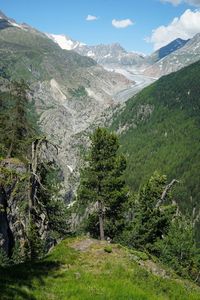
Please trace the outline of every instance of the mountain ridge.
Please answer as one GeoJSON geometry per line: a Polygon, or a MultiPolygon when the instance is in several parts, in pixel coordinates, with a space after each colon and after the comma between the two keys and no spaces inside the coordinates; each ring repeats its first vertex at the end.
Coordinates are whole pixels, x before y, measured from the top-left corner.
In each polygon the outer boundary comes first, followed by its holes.
{"type": "Polygon", "coordinates": [[[198,33],[192,38],[188,41],[180,48],[175,51],[164,57],[153,65],[147,68],[144,73],[147,75],[152,76],[156,76],[160,77],[164,75],[166,75],[179,70],[182,68],[187,66],[199,60],[200,58],[200,33],[198,33]]]}
{"type": "Polygon", "coordinates": [[[146,56],[142,54],[132,51],[128,52],[118,43],[106,44],[102,44],[90,46],[79,41],[75,41],[68,36],[62,35],[47,34],[47,36],[60,46],[63,49],[76,51],[78,53],[82,55],[90,57],[106,68],[115,69],[122,68],[127,69],[132,69],[136,72],[143,73],[147,75],[149,74],[155,77],[159,77],[168,73],[167,71],[162,73],[160,71],[156,71],[152,72],[151,69],[156,70],[156,64],[163,60],[162,59],[166,58],[171,54],[175,52],[185,46],[190,40],[185,40],[178,38],[161,48],[151,54],[146,56]]]}

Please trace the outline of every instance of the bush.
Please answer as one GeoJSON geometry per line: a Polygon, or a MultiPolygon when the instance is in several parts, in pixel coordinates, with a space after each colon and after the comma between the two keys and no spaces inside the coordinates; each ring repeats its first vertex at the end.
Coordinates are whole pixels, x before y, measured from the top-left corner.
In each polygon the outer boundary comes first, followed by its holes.
{"type": "Polygon", "coordinates": [[[9,265],[9,258],[8,257],[3,249],[0,249],[0,267],[4,267],[9,265]]]}
{"type": "Polygon", "coordinates": [[[105,252],[108,253],[112,253],[112,247],[110,246],[106,246],[104,249],[105,252]]]}
{"type": "Polygon", "coordinates": [[[156,243],[156,246],[161,260],[165,263],[171,267],[180,275],[185,277],[189,277],[194,280],[198,280],[200,267],[200,250],[197,245],[195,239],[195,234],[192,222],[186,217],[181,215],[172,221],[168,235],[165,236],[164,239],[156,243]]]}
{"type": "Polygon", "coordinates": [[[144,260],[148,260],[149,257],[148,256],[145,252],[143,252],[131,249],[130,252],[132,254],[140,259],[146,261],[144,260]]]}

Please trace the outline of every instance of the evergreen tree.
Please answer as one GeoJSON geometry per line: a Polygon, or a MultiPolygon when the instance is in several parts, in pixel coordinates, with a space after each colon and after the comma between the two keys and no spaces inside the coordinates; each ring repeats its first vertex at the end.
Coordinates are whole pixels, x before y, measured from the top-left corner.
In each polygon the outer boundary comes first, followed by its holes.
{"type": "MultiPolygon", "coordinates": [[[[98,223],[100,239],[102,240],[105,238],[105,234],[112,238],[113,238],[122,230],[124,217],[123,206],[127,199],[128,195],[125,183],[122,177],[123,173],[126,168],[126,161],[124,157],[117,154],[119,147],[118,137],[113,133],[108,132],[105,128],[97,128],[91,137],[91,145],[86,168],[83,170],[82,175],[81,182],[78,193],[78,198],[80,202],[87,204],[92,204],[93,208],[94,208],[96,204],[97,209],[98,223]]],[[[95,226],[94,222],[92,226],[95,226]]]]}
{"type": "Polygon", "coordinates": [[[49,163],[39,165],[39,171],[41,179],[41,182],[44,188],[39,188],[38,191],[37,196],[45,208],[48,220],[48,228],[52,235],[57,238],[61,237],[68,232],[67,216],[68,210],[63,198],[60,194],[60,189],[62,188],[61,181],[62,175],[61,171],[55,164],[49,163]]]}
{"type": "MultiPolygon", "coordinates": [[[[138,195],[135,200],[134,211],[134,216],[133,221],[129,227],[124,233],[124,237],[125,243],[138,248],[147,249],[151,252],[155,251],[154,243],[162,238],[168,232],[171,220],[175,212],[176,207],[170,204],[168,205],[162,203],[161,206],[157,206],[160,200],[166,185],[166,176],[158,174],[160,173],[155,172],[149,180],[140,190],[138,195]]],[[[167,202],[167,199],[164,200],[167,202]]]]}
{"type": "Polygon", "coordinates": [[[200,250],[196,243],[195,236],[195,232],[194,227],[191,220],[180,213],[172,220],[169,230],[168,234],[165,236],[163,240],[159,240],[156,244],[156,248],[157,248],[160,259],[174,269],[180,275],[187,277],[189,276],[197,281],[200,281],[199,277],[200,273],[200,250]]]}
{"type": "Polygon", "coordinates": [[[44,251],[44,244],[40,237],[38,227],[37,229],[35,222],[34,224],[34,219],[31,219],[28,230],[28,239],[26,242],[25,249],[25,253],[26,259],[34,260],[40,258],[42,255],[44,251]]]}
{"type": "Polygon", "coordinates": [[[24,80],[18,81],[20,82],[15,81],[10,83],[9,103],[7,107],[7,112],[4,116],[4,132],[3,137],[4,135],[5,146],[7,149],[7,157],[12,157],[18,155],[27,154],[31,145],[31,141],[36,133],[36,120],[31,120],[31,118],[34,118],[31,109],[31,104],[28,99],[28,91],[30,91],[28,84],[24,80]],[[5,121],[5,117],[7,118],[5,121]]]}
{"type": "Polygon", "coordinates": [[[9,259],[7,255],[3,249],[1,247],[0,249],[0,267],[3,267],[8,266],[10,262],[9,263],[9,259]]]}

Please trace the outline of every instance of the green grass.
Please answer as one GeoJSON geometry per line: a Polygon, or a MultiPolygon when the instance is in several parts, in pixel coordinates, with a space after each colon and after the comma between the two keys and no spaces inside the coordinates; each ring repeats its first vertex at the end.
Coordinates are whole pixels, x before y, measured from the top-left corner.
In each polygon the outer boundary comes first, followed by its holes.
{"type": "MultiPolygon", "coordinates": [[[[80,300],[101,299],[126,300],[130,299],[139,300],[177,299],[184,300],[195,300],[200,299],[200,289],[189,282],[178,279],[174,279],[164,278],[154,275],[143,268],[133,259],[134,257],[131,252],[117,245],[112,245],[112,253],[107,253],[103,250],[107,244],[96,241],[85,251],[81,251],[71,248],[72,245],[82,243],[81,239],[69,239],[62,242],[45,258],[39,262],[23,264],[0,270],[0,282],[1,300],[11,299],[13,300],[26,299],[31,300],[38,299],[52,299],[65,300],[74,299],[80,300]]],[[[83,243],[88,241],[83,239],[83,243]]]]}

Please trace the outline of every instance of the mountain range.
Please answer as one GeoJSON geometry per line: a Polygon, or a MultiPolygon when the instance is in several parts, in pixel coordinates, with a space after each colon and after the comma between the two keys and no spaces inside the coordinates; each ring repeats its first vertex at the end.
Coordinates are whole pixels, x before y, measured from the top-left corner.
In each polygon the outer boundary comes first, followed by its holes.
{"type": "Polygon", "coordinates": [[[81,55],[90,57],[105,67],[116,68],[120,66],[123,67],[123,66],[127,67],[134,66],[141,66],[144,62],[144,55],[136,53],[128,52],[118,43],[107,45],[102,44],[94,46],[89,46],[83,43],[75,41],[68,37],[64,35],[48,35],[51,39],[55,41],[62,49],[71,50],[75,51],[81,55]]]}
{"type": "Polygon", "coordinates": [[[67,190],[73,189],[69,179],[78,166],[79,149],[74,145],[78,145],[77,135],[82,139],[82,133],[93,125],[99,118],[102,125],[106,117],[107,112],[112,116],[112,111],[115,106],[137,93],[156,78],[181,68],[192,63],[200,58],[200,34],[187,41],[178,39],[148,56],[136,53],[128,52],[118,44],[90,46],[73,40],[65,35],[51,35],[40,32],[26,24],[19,24],[14,20],[7,17],[1,12],[0,17],[1,28],[0,33],[0,60],[1,86],[7,80],[24,78],[30,82],[37,111],[40,115],[40,125],[42,130],[53,140],[60,145],[60,151],[57,160],[65,175],[65,186],[67,190]],[[107,72],[105,68],[123,73],[107,72]],[[143,75],[154,76],[154,79],[143,75]]]}
{"type": "MultiPolygon", "coordinates": [[[[126,173],[122,175],[120,166],[116,173],[121,173],[120,182],[126,183],[129,199],[124,207],[122,217],[125,221],[130,236],[132,232],[129,228],[137,213],[132,206],[138,206],[139,196],[144,191],[141,187],[146,185],[145,205],[151,196],[160,201],[151,189],[151,182],[147,184],[148,180],[156,172],[167,175],[166,186],[162,185],[165,189],[174,181],[177,183],[166,198],[163,207],[157,208],[154,201],[151,205],[159,213],[172,207],[177,216],[181,211],[189,216],[196,231],[197,240],[200,241],[200,191],[199,187],[200,177],[199,161],[200,157],[200,33],[189,40],[177,39],[148,56],[142,54],[126,51],[119,43],[89,46],[64,35],[46,34],[26,24],[20,24],[0,12],[0,83],[1,115],[0,129],[6,132],[5,137],[0,140],[0,209],[0,266],[3,250],[9,258],[16,256],[13,261],[20,263],[26,258],[26,243],[34,240],[36,245],[39,240],[46,243],[46,252],[62,237],[72,233],[82,221],[83,215],[77,209],[77,191],[80,181],[80,174],[90,143],[89,135],[98,127],[107,127],[109,131],[116,132],[119,138],[120,146],[119,151],[125,155],[127,162],[126,173]],[[30,89],[26,100],[27,108],[30,105],[38,117],[37,133],[26,141],[30,148],[20,156],[17,152],[6,157],[8,150],[5,140],[9,133],[10,127],[16,127],[7,116],[16,114],[21,107],[15,108],[15,102],[16,90],[12,93],[9,89],[12,81],[20,82],[21,78],[28,82],[30,89]],[[47,146],[42,153],[45,157],[45,163],[40,165],[35,173],[33,167],[41,141],[45,141],[47,146]],[[64,230],[61,236],[49,226],[54,225],[64,230]],[[58,217],[64,214],[64,226],[58,217]],[[55,173],[47,173],[53,166],[55,173]],[[29,205],[30,199],[34,199],[33,205],[29,205]],[[34,229],[36,235],[30,236],[34,229]],[[56,177],[57,181],[53,181],[51,177],[56,177]],[[8,125],[3,128],[8,118],[8,125]],[[13,251],[14,245],[18,252],[13,251]],[[49,157],[54,158],[47,162],[49,157]],[[52,199],[54,204],[49,205],[52,199]]],[[[124,264],[125,252],[128,256],[127,265],[134,259],[134,264],[140,262],[134,252],[131,257],[126,248],[116,245],[113,252],[124,264]]],[[[11,300],[16,292],[13,288],[11,277],[15,279],[12,274],[6,274],[6,280],[2,281],[4,296],[10,289],[11,300]]],[[[111,257],[113,250],[109,248],[109,242],[104,245],[97,241],[97,256],[111,257]]],[[[51,262],[60,271],[57,258],[66,251],[66,244],[61,243],[57,248],[59,252],[51,262]]],[[[33,264],[32,271],[37,277],[40,264],[44,264],[42,271],[49,270],[46,259],[33,264]]],[[[82,281],[78,263],[76,272],[72,271],[72,281],[76,283],[82,281]]],[[[140,268],[138,282],[144,277],[147,282],[151,280],[145,269],[140,275],[140,268]]],[[[28,270],[27,265],[20,264],[17,275],[20,279],[24,269],[28,270]]],[[[150,271],[155,270],[154,258],[146,261],[150,264],[150,271]]],[[[38,294],[37,289],[24,293],[24,297],[38,294]]],[[[86,213],[94,208],[85,202],[86,213]]],[[[88,238],[83,240],[83,253],[85,243],[93,241],[88,238]]],[[[70,262],[67,266],[67,277],[72,266],[70,262]]],[[[161,293],[165,296],[166,288],[165,281],[161,293]]],[[[23,129],[19,136],[23,140],[23,129]]],[[[195,269],[195,274],[199,274],[199,268],[195,269]]],[[[126,269],[119,273],[128,274],[126,269]]],[[[120,185],[117,180],[112,185],[120,185]]],[[[68,254],[73,255],[71,247],[68,254]]],[[[25,279],[23,289],[28,283],[25,279]]],[[[17,283],[21,287],[21,278],[17,283]]],[[[191,247],[185,240],[186,247],[191,247]]],[[[17,293],[22,291],[17,286],[17,293]]],[[[95,250],[91,248],[91,256],[95,250]]],[[[114,275],[120,271],[115,269],[114,275]]],[[[167,274],[165,280],[170,280],[167,274]]],[[[180,255],[182,261],[182,251],[180,255]]]]}
{"type": "Polygon", "coordinates": [[[1,12],[0,17],[0,60],[1,86],[6,80],[24,78],[30,82],[37,111],[40,115],[40,125],[42,130],[53,140],[60,145],[60,151],[57,159],[65,174],[65,186],[71,190],[69,178],[78,165],[79,149],[74,146],[78,143],[77,136],[92,126],[97,119],[105,120],[106,110],[110,116],[113,108],[151,83],[155,78],[175,71],[200,59],[200,33],[187,41],[178,39],[148,56],[136,53],[128,52],[118,44],[90,46],[73,40],[65,35],[51,35],[40,32],[26,24],[19,24],[14,20],[7,17],[1,12]],[[108,72],[104,68],[115,70],[122,73],[108,72]],[[154,77],[154,79],[143,76],[147,74],[154,77]]]}
{"type": "Polygon", "coordinates": [[[81,56],[77,52],[63,50],[43,33],[27,25],[19,24],[2,15],[0,21],[3,25],[0,31],[0,60],[1,86],[5,85],[6,80],[14,79],[18,80],[23,78],[29,81],[35,103],[36,109],[40,116],[40,124],[42,131],[46,133],[50,139],[59,144],[61,149],[57,158],[59,165],[62,165],[66,178],[71,175],[71,170],[75,168],[76,164],[76,154],[74,150],[71,150],[71,139],[73,135],[87,128],[94,120],[98,116],[107,108],[114,105],[113,96],[118,92],[134,84],[122,75],[113,72],[109,72],[104,69],[89,57],[81,56]]]}
{"type": "Polygon", "coordinates": [[[116,70],[122,69],[129,70],[137,74],[142,74],[153,77],[158,78],[162,76],[178,70],[200,59],[200,34],[197,34],[189,40],[185,40],[178,38],[158,50],[147,56],[133,52],[128,52],[118,43],[107,45],[102,44],[93,46],[89,46],[83,43],[75,41],[69,37],[64,35],[50,35],[47,36],[55,41],[62,49],[72,50],[82,55],[92,58],[104,67],[104,68],[116,70]]]}

